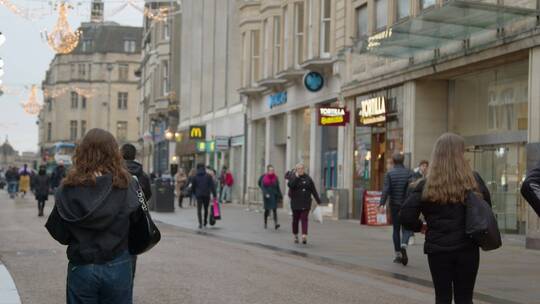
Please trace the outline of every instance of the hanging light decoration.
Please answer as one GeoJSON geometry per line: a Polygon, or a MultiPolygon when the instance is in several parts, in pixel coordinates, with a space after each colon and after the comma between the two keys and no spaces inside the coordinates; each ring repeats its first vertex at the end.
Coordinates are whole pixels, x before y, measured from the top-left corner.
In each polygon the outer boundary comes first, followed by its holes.
{"type": "Polygon", "coordinates": [[[22,103],[22,106],[25,112],[30,115],[36,115],[40,113],[41,107],[37,100],[37,92],[38,90],[36,85],[32,85],[32,86],[28,100],[22,103]]]}
{"type": "Polygon", "coordinates": [[[81,35],[81,31],[72,31],[67,19],[68,4],[64,2],[61,2],[58,7],[59,13],[58,19],[54,29],[51,33],[46,35],[48,43],[53,50],[60,54],[67,54],[72,52],[77,46],[81,35]]]}

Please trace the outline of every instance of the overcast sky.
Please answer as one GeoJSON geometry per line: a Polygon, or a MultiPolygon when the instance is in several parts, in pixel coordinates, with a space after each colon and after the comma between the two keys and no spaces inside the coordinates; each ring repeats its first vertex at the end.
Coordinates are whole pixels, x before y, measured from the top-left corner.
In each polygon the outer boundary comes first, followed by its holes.
{"type": "MultiPolygon", "coordinates": [[[[57,15],[56,11],[52,11],[49,2],[55,2],[48,0],[9,0],[20,8],[33,8],[32,12],[48,14],[44,17],[31,21],[16,15],[0,4],[0,30],[7,38],[5,43],[0,48],[0,56],[4,61],[4,70],[3,83],[10,91],[0,97],[0,142],[4,142],[6,135],[15,149],[21,151],[38,151],[38,131],[36,123],[37,117],[26,114],[21,107],[21,102],[28,98],[29,89],[32,84],[39,85],[44,78],[45,73],[54,54],[47,44],[41,37],[41,31],[46,30],[51,31],[56,23],[57,15]]],[[[122,5],[122,0],[105,0],[106,19],[126,25],[142,26],[143,17],[139,11],[130,7],[113,16],[108,16],[122,5]]],[[[73,28],[78,27],[81,22],[89,21],[89,14],[90,0],[68,1],[76,7],[69,12],[70,16],[69,21],[73,28]]],[[[137,1],[142,6],[144,1],[137,1]]],[[[43,101],[40,93],[39,102],[43,101]]]]}

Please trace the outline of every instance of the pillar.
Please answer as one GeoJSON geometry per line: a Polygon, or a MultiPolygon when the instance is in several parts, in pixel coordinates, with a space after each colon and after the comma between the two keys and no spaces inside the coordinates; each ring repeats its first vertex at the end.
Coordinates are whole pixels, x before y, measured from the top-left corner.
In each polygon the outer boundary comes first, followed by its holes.
{"type": "Polygon", "coordinates": [[[318,108],[312,105],[309,110],[310,110],[310,143],[309,174],[312,178],[318,190],[319,190],[322,183],[321,174],[321,164],[322,160],[321,149],[322,130],[318,123],[318,108]]]}

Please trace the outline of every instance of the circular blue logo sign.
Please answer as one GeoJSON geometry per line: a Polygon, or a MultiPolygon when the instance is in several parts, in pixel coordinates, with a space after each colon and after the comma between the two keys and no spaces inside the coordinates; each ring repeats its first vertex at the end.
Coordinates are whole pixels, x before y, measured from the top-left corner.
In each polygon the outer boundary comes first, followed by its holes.
{"type": "Polygon", "coordinates": [[[312,71],[308,73],[307,73],[304,78],[304,84],[307,90],[311,92],[317,92],[321,90],[323,88],[324,84],[324,79],[323,77],[320,73],[312,71]]]}

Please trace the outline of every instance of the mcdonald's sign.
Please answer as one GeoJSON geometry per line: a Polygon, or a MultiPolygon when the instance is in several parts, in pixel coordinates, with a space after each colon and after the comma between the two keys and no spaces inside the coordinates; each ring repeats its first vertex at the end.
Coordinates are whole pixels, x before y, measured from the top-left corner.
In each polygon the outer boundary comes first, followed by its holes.
{"type": "Polygon", "coordinates": [[[204,126],[190,126],[189,133],[189,138],[192,139],[203,139],[203,141],[206,137],[206,127],[204,126]]]}

